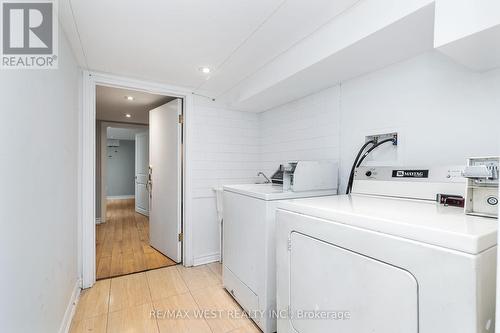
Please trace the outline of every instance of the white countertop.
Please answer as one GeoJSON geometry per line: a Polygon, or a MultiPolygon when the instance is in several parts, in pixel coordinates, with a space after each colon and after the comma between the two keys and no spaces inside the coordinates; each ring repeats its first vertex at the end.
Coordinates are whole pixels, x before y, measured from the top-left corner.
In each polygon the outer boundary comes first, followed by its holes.
{"type": "Polygon", "coordinates": [[[304,198],[322,196],[337,195],[337,189],[327,190],[307,191],[299,192],[287,191],[283,191],[282,185],[264,184],[242,184],[240,185],[227,185],[223,186],[224,191],[227,191],[253,197],[264,200],[281,200],[299,198],[304,198]]]}
{"type": "Polygon", "coordinates": [[[298,213],[383,233],[439,246],[472,254],[477,254],[497,244],[497,219],[469,216],[464,214],[463,208],[453,207],[445,207],[434,202],[379,197],[362,195],[341,195],[328,197],[291,200],[280,203],[279,208],[298,213]]]}

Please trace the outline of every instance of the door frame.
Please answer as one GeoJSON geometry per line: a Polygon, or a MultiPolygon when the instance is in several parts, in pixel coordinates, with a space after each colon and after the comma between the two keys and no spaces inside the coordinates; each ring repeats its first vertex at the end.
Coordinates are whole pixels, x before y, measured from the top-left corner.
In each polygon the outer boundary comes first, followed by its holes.
{"type": "Polygon", "coordinates": [[[168,96],[183,98],[183,126],[181,148],[182,154],[181,205],[181,229],[183,233],[182,256],[182,265],[187,266],[193,266],[192,235],[192,218],[190,210],[191,204],[191,181],[192,173],[190,167],[190,149],[192,121],[190,116],[194,111],[192,92],[184,88],[96,72],[84,70],[82,74],[82,84],[81,107],[79,121],[79,155],[78,186],[79,190],[78,211],[78,266],[83,288],[90,288],[96,282],[95,249],[95,187],[96,181],[95,177],[96,97],[96,85],[134,90],[168,96]]]}

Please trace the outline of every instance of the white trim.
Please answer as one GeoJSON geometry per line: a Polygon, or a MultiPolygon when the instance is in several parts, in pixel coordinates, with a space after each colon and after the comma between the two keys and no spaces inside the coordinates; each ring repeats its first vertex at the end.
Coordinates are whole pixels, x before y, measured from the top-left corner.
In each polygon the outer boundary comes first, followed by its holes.
{"type": "Polygon", "coordinates": [[[78,279],[73,289],[71,297],[66,309],[63,319],[60,326],[59,333],[68,333],[70,329],[72,320],[75,313],[76,307],[78,303],[81,289],[80,287],[81,285],[81,280],[78,279]]]}
{"type": "Polygon", "coordinates": [[[137,208],[137,206],[135,211],[140,214],[145,216],[149,217],[149,212],[140,208],[137,208]]]}
{"type": "Polygon", "coordinates": [[[93,222],[95,218],[95,129],[95,95],[96,83],[92,76],[89,72],[85,71],[83,73],[82,106],[83,104],[81,123],[81,139],[80,164],[81,168],[80,185],[79,183],[81,197],[79,210],[80,214],[80,227],[81,233],[80,237],[82,245],[81,261],[82,267],[82,284],[83,288],[89,288],[96,282],[95,261],[95,225],[93,222]]]}
{"type": "Polygon", "coordinates": [[[219,251],[214,253],[197,257],[194,258],[193,262],[193,266],[197,266],[220,261],[220,255],[219,251]]]}
{"type": "MultiPolygon", "coordinates": [[[[99,191],[100,197],[95,201],[100,203],[100,213],[101,219],[105,217],[107,213],[106,196],[107,172],[108,153],[107,152],[107,131],[105,123],[101,122],[101,125],[99,129],[100,149],[100,160],[99,158],[100,165],[96,165],[96,168],[99,168],[100,172],[100,181],[95,183],[99,185],[99,191]]],[[[97,138],[97,132],[96,135],[97,138]]]]}
{"type": "MultiPolygon", "coordinates": [[[[105,127],[121,128],[126,129],[149,129],[149,125],[140,124],[132,123],[121,122],[109,121],[103,121],[105,120],[101,121],[101,125],[105,127]]],[[[122,139],[118,139],[116,140],[120,140],[122,139]]]]}
{"type": "Polygon", "coordinates": [[[193,266],[192,244],[191,181],[192,173],[190,160],[191,156],[192,126],[191,114],[194,112],[192,92],[187,89],[168,85],[126,78],[113,75],[87,71],[83,71],[82,106],[80,129],[81,133],[79,173],[79,193],[82,197],[79,201],[79,243],[81,240],[81,252],[79,256],[79,262],[81,263],[82,281],[83,288],[90,288],[96,282],[95,267],[95,130],[95,93],[96,85],[100,85],[142,91],[157,94],[183,98],[184,106],[184,136],[183,140],[184,158],[183,182],[184,186],[183,201],[183,233],[184,237],[183,246],[183,265],[188,266],[193,266]]]}
{"type": "Polygon", "coordinates": [[[183,200],[183,251],[183,265],[188,267],[193,266],[194,260],[194,256],[192,244],[193,237],[192,226],[193,225],[192,218],[192,195],[193,191],[191,185],[193,172],[191,168],[191,153],[194,127],[194,123],[191,116],[195,112],[194,107],[194,103],[192,95],[187,95],[183,101],[184,108],[183,121],[184,119],[183,148],[184,152],[183,175],[184,184],[183,191],[184,195],[183,200]]]}
{"type": "Polygon", "coordinates": [[[118,196],[106,196],[106,199],[109,200],[119,200],[134,199],[135,197],[135,195],[122,195],[118,196]]]}
{"type": "Polygon", "coordinates": [[[99,224],[105,223],[105,219],[103,218],[96,218],[96,225],[99,224]]]}

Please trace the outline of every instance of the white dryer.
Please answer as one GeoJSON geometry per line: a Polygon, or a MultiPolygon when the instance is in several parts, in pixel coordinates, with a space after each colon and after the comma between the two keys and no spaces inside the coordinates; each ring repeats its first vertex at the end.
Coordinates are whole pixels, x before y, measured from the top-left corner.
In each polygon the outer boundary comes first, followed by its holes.
{"type": "Polygon", "coordinates": [[[280,315],[278,322],[278,333],[319,333],[330,332],[353,333],[465,333],[494,332],[497,236],[497,219],[465,216],[463,208],[444,206],[436,201],[436,194],[443,194],[446,202],[461,204],[459,197],[464,195],[465,181],[456,168],[413,169],[381,168],[358,168],[352,195],[292,200],[281,204],[277,212],[277,304],[280,315]]]}
{"type": "Polygon", "coordinates": [[[282,185],[262,184],[248,184],[246,185],[238,185],[224,186],[223,199],[224,203],[223,254],[223,285],[241,306],[251,317],[264,333],[276,332],[276,320],[274,314],[276,310],[276,274],[275,245],[275,218],[276,208],[281,201],[288,199],[335,195],[338,189],[306,191],[299,192],[283,191],[282,185]]]}

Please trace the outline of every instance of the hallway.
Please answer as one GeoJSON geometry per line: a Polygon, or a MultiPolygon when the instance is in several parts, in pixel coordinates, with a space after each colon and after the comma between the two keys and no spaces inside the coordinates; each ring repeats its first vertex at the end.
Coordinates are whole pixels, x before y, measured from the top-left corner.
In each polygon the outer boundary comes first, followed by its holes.
{"type": "Polygon", "coordinates": [[[175,265],[175,262],[162,254],[149,245],[149,223],[147,217],[135,212],[135,206],[134,199],[128,199],[126,200],[108,200],[107,207],[106,222],[96,226],[96,275],[97,279],[101,279],[123,275],[153,269],[175,265]]]}

